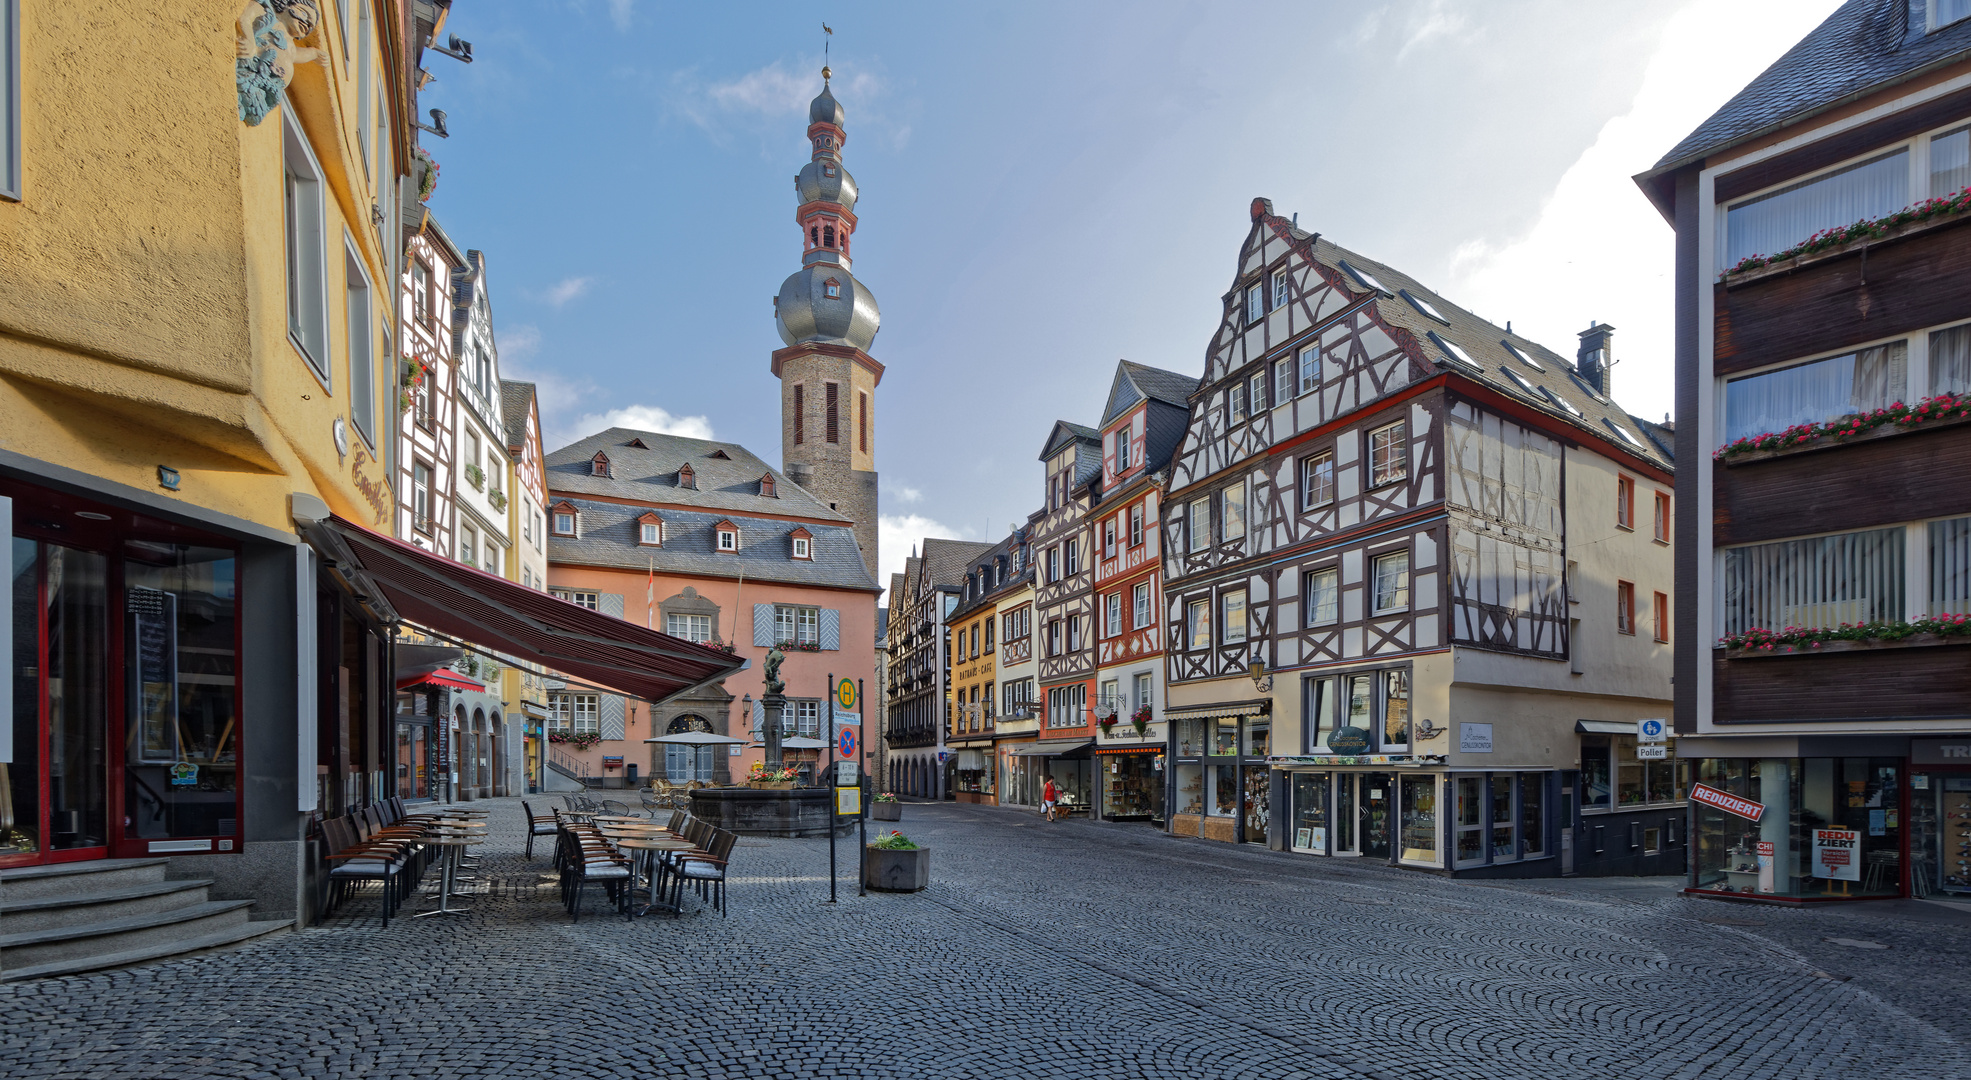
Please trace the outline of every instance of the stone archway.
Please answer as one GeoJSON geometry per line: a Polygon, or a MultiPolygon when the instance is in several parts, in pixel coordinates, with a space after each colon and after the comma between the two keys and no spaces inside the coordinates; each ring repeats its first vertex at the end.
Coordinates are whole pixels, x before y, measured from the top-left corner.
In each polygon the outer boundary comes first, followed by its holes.
{"type": "Polygon", "coordinates": [[[489,780],[490,794],[496,798],[511,794],[508,778],[508,770],[504,757],[505,747],[505,727],[502,715],[496,708],[490,715],[488,724],[491,773],[489,780]]]}
{"type": "Polygon", "coordinates": [[[471,758],[471,771],[465,775],[464,782],[474,790],[476,796],[481,797],[489,795],[486,744],[486,717],[483,708],[474,708],[472,716],[471,736],[468,745],[471,758]]]}

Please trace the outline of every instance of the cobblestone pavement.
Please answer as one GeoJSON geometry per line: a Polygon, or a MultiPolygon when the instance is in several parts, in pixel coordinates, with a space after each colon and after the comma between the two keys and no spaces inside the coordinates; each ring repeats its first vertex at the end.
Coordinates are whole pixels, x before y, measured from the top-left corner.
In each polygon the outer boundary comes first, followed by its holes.
{"type": "Polygon", "coordinates": [[[1752,907],[1684,898],[1660,881],[1453,882],[1414,873],[1164,837],[1141,827],[1058,823],[988,806],[907,805],[901,828],[932,848],[933,888],[919,895],[856,897],[844,841],[841,903],[825,905],[825,842],[746,840],[735,850],[730,918],[699,909],[678,919],[612,920],[599,897],[578,925],[559,910],[546,856],[522,858],[518,803],[499,801],[471,917],[376,923],[374,899],[358,898],[332,924],[222,953],[124,971],[0,987],[0,1077],[853,1077],[1108,1078],[1512,1077],[1971,1078],[1971,917],[1928,904],[1876,905],[1839,911],[1752,907]]]}

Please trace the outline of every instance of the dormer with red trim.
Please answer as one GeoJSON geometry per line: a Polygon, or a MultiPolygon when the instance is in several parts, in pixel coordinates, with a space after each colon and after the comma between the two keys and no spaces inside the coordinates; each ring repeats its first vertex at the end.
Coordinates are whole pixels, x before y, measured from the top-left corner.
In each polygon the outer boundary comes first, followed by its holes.
{"type": "Polygon", "coordinates": [[[580,537],[580,511],[571,501],[563,500],[550,507],[548,515],[550,535],[558,537],[580,537]]]}
{"type": "Polygon", "coordinates": [[[632,439],[624,445],[631,448],[648,449],[648,446],[642,441],[640,437],[632,438],[632,439]]]}
{"type": "Polygon", "coordinates": [[[639,546],[661,547],[663,543],[663,519],[654,512],[646,512],[636,519],[639,546]]]}
{"type": "Polygon", "coordinates": [[[791,549],[790,558],[797,560],[812,561],[813,541],[813,534],[803,527],[796,527],[790,534],[791,549]]]}
{"type": "Polygon", "coordinates": [[[714,525],[715,537],[715,551],[722,554],[737,554],[739,550],[739,531],[736,525],[729,520],[722,520],[714,525]]]}
{"type": "Polygon", "coordinates": [[[683,489],[696,490],[695,469],[688,463],[684,463],[678,470],[676,476],[676,487],[683,489]]]}
{"type": "Polygon", "coordinates": [[[606,478],[611,478],[611,470],[610,461],[606,453],[599,451],[592,457],[590,464],[591,476],[606,478]]]}
{"type": "Polygon", "coordinates": [[[776,481],[773,473],[769,471],[759,479],[759,496],[777,499],[776,488],[776,481]]]}

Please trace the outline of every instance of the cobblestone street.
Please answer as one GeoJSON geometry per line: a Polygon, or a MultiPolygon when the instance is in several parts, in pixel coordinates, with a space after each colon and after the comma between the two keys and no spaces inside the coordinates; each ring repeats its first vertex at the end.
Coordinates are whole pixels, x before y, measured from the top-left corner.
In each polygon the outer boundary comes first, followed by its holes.
{"type": "Polygon", "coordinates": [[[0,1056],[10,1077],[546,1077],[633,1076],[780,1077],[1810,1077],[1971,1077],[1971,916],[1920,903],[1826,911],[1743,906],[1683,898],[1656,880],[1472,883],[1164,837],[1145,828],[1058,823],[988,806],[906,805],[902,829],[932,847],[933,887],[922,895],[856,897],[844,842],[841,903],[827,906],[824,842],[744,840],[735,852],[731,913],[619,921],[597,895],[576,926],[559,909],[546,855],[522,858],[518,803],[500,800],[470,918],[403,920],[379,929],[374,897],[357,898],[331,925],[267,939],[236,951],[131,970],[0,987],[0,1056]]]}

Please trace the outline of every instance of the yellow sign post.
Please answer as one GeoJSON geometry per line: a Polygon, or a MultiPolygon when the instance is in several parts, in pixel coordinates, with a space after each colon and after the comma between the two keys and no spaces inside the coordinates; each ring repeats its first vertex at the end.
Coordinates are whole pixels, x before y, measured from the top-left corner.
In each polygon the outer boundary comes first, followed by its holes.
{"type": "Polygon", "coordinates": [[[835,789],[837,798],[836,813],[841,816],[855,816],[861,813],[861,791],[859,787],[839,787],[835,789]]]}

